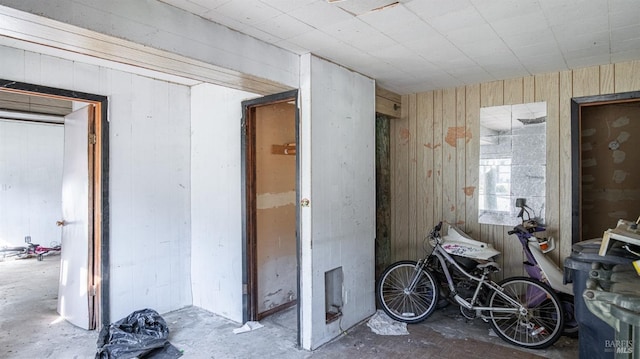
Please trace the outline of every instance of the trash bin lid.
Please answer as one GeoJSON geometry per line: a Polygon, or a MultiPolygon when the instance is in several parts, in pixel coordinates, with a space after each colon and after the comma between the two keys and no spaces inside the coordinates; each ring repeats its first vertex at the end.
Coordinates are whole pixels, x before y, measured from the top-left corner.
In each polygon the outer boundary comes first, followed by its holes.
{"type": "MultiPolygon", "coordinates": [[[[610,249],[604,257],[599,255],[600,246],[602,242],[602,238],[595,238],[593,239],[587,240],[576,243],[572,246],[572,252],[570,258],[575,261],[592,263],[593,262],[598,262],[612,265],[629,263],[636,259],[633,254],[629,253],[624,249],[617,246],[610,249]]],[[[580,268],[572,268],[576,270],[580,268]]]]}

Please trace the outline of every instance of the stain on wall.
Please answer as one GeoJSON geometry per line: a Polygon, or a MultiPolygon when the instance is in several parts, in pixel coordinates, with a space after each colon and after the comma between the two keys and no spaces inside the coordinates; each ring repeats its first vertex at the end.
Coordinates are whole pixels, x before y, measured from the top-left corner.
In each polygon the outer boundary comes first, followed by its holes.
{"type": "Polygon", "coordinates": [[[618,219],[636,220],[640,214],[640,150],[640,102],[627,102],[629,103],[612,104],[586,107],[582,110],[581,125],[583,129],[581,139],[582,173],[582,239],[601,237],[606,229],[615,227],[618,219]]]}
{"type": "Polygon", "coordinates": [[[445,142],[451,146],[456,148],[457,140],[460,139],[464,139],[466,144],[470,141],[472,137],[472,132],[464,127],[449,127],[445,138],[445,142]]]}

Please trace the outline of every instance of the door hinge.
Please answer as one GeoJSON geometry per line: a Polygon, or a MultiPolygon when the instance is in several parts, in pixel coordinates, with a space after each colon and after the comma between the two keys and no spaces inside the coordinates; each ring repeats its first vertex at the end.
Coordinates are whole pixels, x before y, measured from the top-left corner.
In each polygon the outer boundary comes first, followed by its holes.
{"type": "Polygon", "coordinates": [[[95,145],[97,140],[96,135],[97,134],[89,134],[89,139],[88,137],[89,144],[95,145]]]}
{"type": "Polygon", "coordinates": [[[247,284],[243,284],[242,289],[242,294],[244,295],[248,294],[248,286],[247,284]]]}
{"type": "Polygon", "coordinates": [[[89,290],[89,296],[96,296],[97,290],[96,285],[92,285],[89,290]]]}

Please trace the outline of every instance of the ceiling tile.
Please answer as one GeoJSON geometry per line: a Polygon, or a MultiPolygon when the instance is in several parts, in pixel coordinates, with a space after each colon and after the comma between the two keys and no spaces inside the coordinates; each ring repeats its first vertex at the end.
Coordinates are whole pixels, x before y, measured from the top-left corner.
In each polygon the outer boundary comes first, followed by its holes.
{"type": "Polygon", "coordinates": [[[282,12],[266,5],[258,0],[235,0],[223,4],[214,9],[218,12],[222,12],[227,16],[241,23],[253,25],[259,23],[272,19],[281,14],[282,12]]]}
{"type": "Polygon", "coordinates": [[[475,26],[465,27],[450,31],[447,33],[446,38],[456,45],[483,43],[489,43],[502,42],[493,29],[488,24],[484,23],[475,26]]]}
{"type": "Polygon", "coordinates": [[[247,27],[247,24],[242,23],[223,14],[212,10],[206,12],[199,15],[206,19],[214,22],[228,27],[235,30],[240,31],[247,27]]]}
{"type": "Polygon", "coordinates": [[[538,11],[529,13],[522,15],[498,19],[490,22],[491,27],[499,34],[504,37],[510,37],[517,35],[527,34],[532,37],[551,34],[545,15],[540,9],[538,11]]]}
{"type": "Polygon", "coordinates": [[[360,0],[356,1],[336,1],[331,4],[340,8],[347,12],[357,16],[373,12],[384,12],[389,10],[392,8],[399,6],[400,2],[406,2],[407,0],[360,0]]]}
{"type": "Polygon", "coordinates": [[[276,36],[261,30],[255,27],[251,26],[245,26],[242,31],[243,33],[269,43],[274,43],[279,41],[283,39],[276,36]]]}
{"type": "Polygon", "coordinates": [[[302,7],[312,3],[319,0],[259,0],[266,5],[274,8],[279,10],[284,13],[288,13],[294,10],[302,7]]]}
{"type": "Polygon", "coordinates": [[[620,28],[616,28],[611,30],[611,42],[624,41],[630,39],[640,38],[640,23],[636,23],[636,24],[620,28]]]}
{"type": "Polygon", "coordinates": [[[447,14],[456,12],[473,6],[472,5],[469,0],[449,0],[445,1],[439,0],[413,0],[403,5],[423,19],[430,20],[447,14]]]}
{"type": "Polygon", "coordinates": [[[209,9],[215,9],[223,5],[232,1],[234,0],[187,0],[189,1],[209,9]]]}
{"type": "Polygon", "coordinates": [[[373,51],[375,51],[381,48],[386,48],[398,45],[399,43],[389,37],[382,35],[376,36],[366,37],[359,40],[353,44],[354,47],[359,49],[367,54],[373,51]]]}
{"type": "Polygon", "coordinates": [[[471,0],[472,4],[483,17],[485,19],[490,22],[492,21],[515,17],[520,17],[524,15],[535,13],[540,11],[540,6],[538,0],[522,0],[514,1],[492,0],[471,0]]]}
{"type": "Polygon", "coordinates": [[[604,1],[582,0],[400,0],[397,5],[377,11],[370,11],[372,7],[385,5],[395,0],[348,0],[331,4],[324,0],[161,0],[167,3],[298,54],[313,53],[375,78],[402,93],[457,86],[466,83],[559,71],[579,67],[640,59],[640,0],[610,0],[604,1]]]}
{"type": "Polygon", "coordinates": [[[591,56],[583,56],[571,57],[567,58],[567,63],[570,68],[579,68],[586,67],[608,63],[610,60],[610,55],[608,52],[604,54],[598,54],[591,56]]]}
{"type": "Polygon", "coordinates": [[[540,55],[550,56],[561,57],[561,53],[559,48],[555,42],[549,43],[544,42],[542,43],[533,43],[529,45],[515,48],[512,48],[512,50],[517,57],[517,58],[521,60],[529,57],[542,56],[540,55]]]}
{"type": "Polygon", "coordinates": [[[334,38],[329,35],[324,33],[319,30],[314,30],[309,32],[295,36],[287,40],[292,44],[306,48],[311,52],[323,49],[330,49],[338,40],[334,38]]]}
{"type": "Polygon", "coordinates": [[[611,62],[615,63],[620,62],[640,59],[640,47],[636,47],[635,49],[631,49],[627,51],[615,52],[612,53],[611,58],[611,62]]]}
{"type": "Polygon", "coordinates": [[[634,0],[619,0],[609,2],[610,11],[609,16],[609,20],[611,28],[625,27],[631,25],[637,24],[640,17],[640,1],[634,0]]]}
{"type": "Polygon", "coordinates": [[[313,31],[314,28],[287,14],[281,14],[272,19],[255,25],[265,32],[271,34],[280,39],[286,39],[294,37],[307,32],[313,31]]]}
{"type": "Polygon", "coordinates": [[[403,32],[402,27],[409,23],[411,23],[422,20],[420,18],[401,4],[392,8],[386,9],[382,11],[371,12],[357,17],[361,20],[382,32],[389,34],[403,32]]]}
{"type": "Polygon", "coordinates": [[[616,42],[612,44],[612,52],[615,53],[626,52],[631,51],[636,49],[640,49],[640,38],[634,38],[636,39],[631,39],[623,41],[616,42]]]}
{"type": "Polygon", "coordinates": [[[345,42],[356,43],[362,39],[374,37],[382,37],[383,35],[377,30],[366,23],[361,21],[357,18],[354,17],[345,21],[333,23],[329,25],[318,28],[322,31],[333,37],[340,39],[345,42]]]}
{"type": "Polygon", "coordinates": [[[558,45],[556,38],[551,29],[547,28],[543,30],[535,32],[515,33],[506,32],[498,34],[508,46],[513,49],[524,48],[535,45],[542,46],[557,47],[558,45]]]}
{"type": "Polygon", "coordinates": [[[531,56],[524,58],[519,58],[525,68],[529,74],[538,74],[566,70],[568,69],[568,65],[567,65],[565,60],[562,56],[558,55],[553,56],[548,54],[543,54],[535,56],[531,56]]]}
{"type": "Polygon", "coordinates": [[[580,34],[576,36],[559,38],[558,43],[565,53],[577,50],[588,49],[599,49],[606,52],[609,52],[609,40],[610,32],[602,32],[600,33],[596,33],[580,34]]]}
{"type": "Polygon", "coordinates": [[[209,10],[209,8],[200,5],[194,2],[187,0],[158,0],[165,3],[182,9],[197,15],[201,14],[209,10]]]}
{"type": "Polygon", "coordinates": [[[428,22],[433,28],[442,33],[448,33],[452,31],[458,31],[463,28],[479,26],[487,23],[484,19],[473,6],[469,5],[468,7],[436,17],[427,20],[428,22]]]}
{"type": "Polygon", "coordinates": [[[295,53],[299,55],[305,54],[309,52],[308,48],[295,44],[287,40],[282,40],[275,43],[273,44],[281,48],[295,53]]]}
{"type": "Polygon", "coordinates": [[[438,63],[445,67],[455,67],[459,66],[466,67],[475,65],[476,63],[446,39],[442,37],[433,37],[423,40],[418,40],[419,44],[411,43],[403,44],[404,46],[413,50],[419,56],[433,63],[438,63]]]}
{"type": "Polygon", "coordinates": [[[288,12],[288,14],[309,25],[315,28],[320,28],[339,22],[345,21],[354,17],[341,9],[333,6],[325,1],[320,0],[288,12]]]}

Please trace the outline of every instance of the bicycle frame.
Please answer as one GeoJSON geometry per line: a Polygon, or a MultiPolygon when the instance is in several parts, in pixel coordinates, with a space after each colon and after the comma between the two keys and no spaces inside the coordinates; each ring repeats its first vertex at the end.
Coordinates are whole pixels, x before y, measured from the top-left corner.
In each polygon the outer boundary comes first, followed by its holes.
{"type": "MultiPolygon", "coordinates": [[[[419,274],[421,270],[425,267],[429,257],[434,256],[438,259],[444,275],[445,275],[450,292],[455,294],[453,298],[460,305],[470,310],[475,310],[477,315],[482,318],[487,317],[481,313],[485,311],[503,313],[519,313],[526,314],[527,309],[507,295],[503,293],[504,289],[499,285],[487,278],[491,270],[486,266],[481,277],[477,277],[469,273],[463,268],[441,247],[440,243],[437,243],[431,255],[425,259],[420,260],[416,267],[416,274],[419,274]],[[468,278],[478,283],[474,294],[470,301],[468,301],[457,294],[451,273],[448,268],[447,263],[454,265],[458,270],[468,278]],[[497,292],[498,295],[515,307],[513,308],[498,308],[474,305],[477,301],[478,297],[483,286],[487,287],[491,290],[497,292]]],[[[411,285],[412,291],[418,281],[419,276],[415,275],[411,285]]]]}

